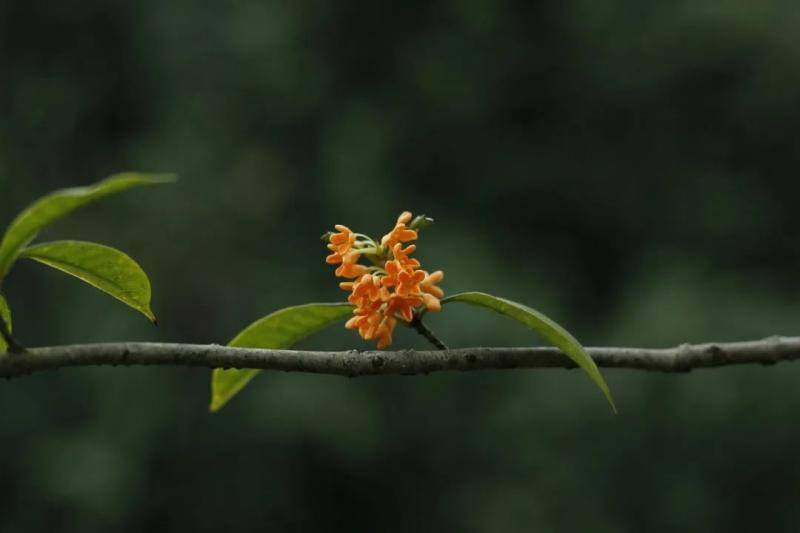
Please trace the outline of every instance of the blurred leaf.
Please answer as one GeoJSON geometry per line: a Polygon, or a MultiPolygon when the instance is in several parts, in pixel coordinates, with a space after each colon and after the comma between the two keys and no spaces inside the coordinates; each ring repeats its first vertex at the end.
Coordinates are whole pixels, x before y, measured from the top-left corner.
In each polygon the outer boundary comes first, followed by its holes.
{"type": "Polygon", "coordinates": [[[150,308],[151,288],[148,277],[139,265],[126,254],[116,249],[95,243],[78,241],[58,241],[45,243],[24,249],[20,256],[34,260],[78,278],[119,300],[142,313],[152,322],[156,321],[150,308]]]}
{"type": "MultiPolygon", "coordinates": [[[[10,309],[6,300],[2,294],[0,294],[0,315],[8,328],[9,332],[12,332],[13,328],[10,309]]],[[[0,354],[5,353],[8,347],[5,341],[0,334],[0,354]]]]}
{"type": "Polygon", "coordinates": [[[110,195],[138,186],[166,183],[174,181],[171,175],[153,175],[134,173],[124,173],[115,175],[92,186],[65,189],[56,191],[38,200],[17,216],[8,228],[0,245],[0,281],[8,273],[23,248],[29,244],[43,228],[67,215],[76,209],[110,195]]]}
{"type": "MultiPolygon", "coordinates": [[[[311,334],[333,323],[352,315],[353,306],[346,303],[313,303],[281,309],[255,322],[246,328],[228,344],[233,347],[247,347],[269,349],[285,349],[311,334]]],[[[212,397],[210,409],[213,413],[222,407],[235,395],[244,388],[251,379],[261,371],[257,369],[214,369],[212,376],[212,397]]]]}
{"type": "Polygon", "coordinates": [[[616,408],[607,385],[594,362],[581,345],[569,332],[543,314],[522,304],[502,298],[479,292],[468,292],[450,296],[442,300],[442,304],[453,302],[461,302],[489,309],[511,318],[536,331],[552,344],[560,349],[571,359],[584,370],[605,395],[615,413],[616,408]]]}

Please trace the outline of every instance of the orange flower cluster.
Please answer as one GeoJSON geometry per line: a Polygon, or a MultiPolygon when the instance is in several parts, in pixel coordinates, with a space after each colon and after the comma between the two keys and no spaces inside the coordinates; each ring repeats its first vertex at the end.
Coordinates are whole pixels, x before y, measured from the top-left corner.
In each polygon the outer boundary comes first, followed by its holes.
{"type": "Polygon", "coordinates": [[[440,311],[441,307],[440,300],[445,294],[437,285],[443,280],[444,275],[442,271],[430,273],[420,269],[420,261],[409,256],[417,249],[414,244],[404,244],[417,239],[417,231],[407,227],[412,218],[411,212],[404,212],[399,216],[393,229],[381,239],[379,243],[364,235],[354,233],[344,225],[335,225],[336,231],[328,235],[328,248],[332,252],[326,259],[327,263],[337,265],[336,276],[354,280],[340,283],[341,288],[350,292],[348,301],[355,306],[354,315],[346,324],[347,329],[356,329],[364,340],[376,340],[379,350],[391,345],[393,332],[398,320],[412,322],[416,310],[440,311]],[[369,260],[374,266],[367,266],[358,262],[362,257],[369,260]]]}

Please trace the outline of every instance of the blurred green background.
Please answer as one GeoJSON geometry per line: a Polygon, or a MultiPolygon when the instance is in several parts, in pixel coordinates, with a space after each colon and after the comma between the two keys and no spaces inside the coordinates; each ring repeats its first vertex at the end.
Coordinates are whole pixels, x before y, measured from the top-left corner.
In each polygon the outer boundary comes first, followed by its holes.
{"type": "MultiPolygon", "coordinates": [[[[427,268],[446,270],[445,291],[481,290],[520,300],[556,318],[586,344],[665,346],[694,341],[747,339],[800,332],[800,224],[797,219],[800,112],[800,14],[795,1],[475,0],[388,3],[242,0],[233,2],[56,2],[4,0],[0,2],[0,223],[5,224],[30,201],[54,188],[86,184],[121,170],[178,172],[179,184],[129,193],[78,213],[43,236],[87,238],[120,247],[138,259],[152,277],[159,328],[98,292],[35,264],[18,264],[6,285],[20,340],[29,345],[122,340],[226,342],[248,323],[284,305],[342,299],[318,236],[337,222],[380,236],[404,208],[434,216],[438,223],[423,234],[417,254],[427,268]]],[[[265,373],[218,415],[207,414],[209,371],[182,368],[72,369],[0,383],[0,531],[594,531],[790,531],[798,528],[800,364],[734,368],[674,376],[606,370],[621,412],[616,417],[584,374],[557,370],[349,379],[265,373]]],[[[538,344],[533,334],[476,309],[449,307],[429,324],[453,346],[538,344]]],[[[355,335],[336,327],[303,344],[318,349],[367,348],[355,335]]],[[[424,347],[410,332],[400,332],[396,347],[424,347]]]]}

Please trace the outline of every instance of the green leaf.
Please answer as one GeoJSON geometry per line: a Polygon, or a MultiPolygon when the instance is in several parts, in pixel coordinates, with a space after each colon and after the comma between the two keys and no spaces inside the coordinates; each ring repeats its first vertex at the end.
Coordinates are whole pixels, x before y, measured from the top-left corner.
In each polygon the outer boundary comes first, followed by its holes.
{"type": "Polygon", "coordinates": [[[76,277],[119,300],[145,315],[150,321],[155,322],[155,318],[150,308],[151,288],[148,277],[139,265],[127,255],[116,249],[90,242],[74,241],[58,241],[41,244],[22,250],[21,257],[31,259],[76,277]]]}
{"type": "MultiPolygon", "coordinates": [[[[345,303],[313,303],[281,309],[255,322],[246,328],[228,344],[232,347],[247,347],[269,349],[286,349],[314,332],[352,315],[353,306],[345,303]]],[[[210,411],[215,412],[224,406],[229,400],[246,386],[261,370],[255,369],[214,369],[212,377],[212,395],[210,411]]]]}
{"type": "Polygon", "coordinates": [[[511,318],[536,331],[552,344],[560,349],[572,360],[587,373],[592,380],[601,390],[616,413],[616,408],[608,387],[597,366],[578,341],[567,331],[551,319],[539,312],[522,304],[502,298],[479,292],[468,292],[450,296],[442,300],[442,304],[454,302],[461,302],[489,309],[511,318]]]}
{"type": "MultiPolygon", "coordinates": [[[[6,300],[2,294],[0,294],[0,315],[7,326],[10,334],[13,328],[10,309],[6,300]]],[[[7,350],[8,347],[2,335],[0,335],[0,354],[4,354],[7,350]]]]}
{"type": "Polygon", "coordinates": [[[0,280],[6,276],[21,252],[38,234],[42,229],[79,208],[105,197],[134,187],[173,182],[174,178],[168,175],[153,175],[133,173],[124,173],[115,175],[92,186],[66,189],[56,191],[38,200],[17,216],[8,228],[0,245],[0,280]]]}

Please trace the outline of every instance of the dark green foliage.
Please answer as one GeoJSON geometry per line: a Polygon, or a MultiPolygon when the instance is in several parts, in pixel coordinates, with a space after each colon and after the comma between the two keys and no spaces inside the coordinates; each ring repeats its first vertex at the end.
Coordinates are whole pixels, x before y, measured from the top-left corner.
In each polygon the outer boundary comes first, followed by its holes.
{"type": "MultiPolygon", "coordinates": [[[[586,345],[670,345],[797,333],[800,322],[799,181],[800,74],[795,1],[691,2],[644,0],[327,2],[246,0],[234,3],[85,0],[81,2],[0,1],[0,226],[40,193],[123,168],[171,169],[183,175],[183,186],[120,196],[61,222],[46,239],[82,238],[121,245],[146,268],[157,288],[157,330],[102,295],[19,263],[4,289],[13,307],[17,337],[46,344],[127,339],[213,342],[230,338],[254,317],[297,302],[341,300],[315,240],[335,220],[376,232],[387,215],[407,208],[436,215],[437,229],[426,237],[426,260],[447,267],[446,292],[477,288],[532,304],[565,323],[586,345]]],[[[614,418],[577,371],[530,371],[361,379],[273,374],[211,418],[204,409],[208,372],[179,369],[85,369],[0,383],[0,531],[356,531],[590,531],[594,532],[789,531],[798,527],[800,364],[767,369],[745,368],[667,376],[619,371],[605,373],[623,413],[614,418]]],[[[486,313],[449,304],[445,315],[426,317],[435,332],[454,345],[530,344],[532,332],[486,313]]],[[[302,344],[304,348],[351,348],[352,334],[337,327],[302,344]]],[[[412,331],[396,343],[422,348],[412,331]]]]}

